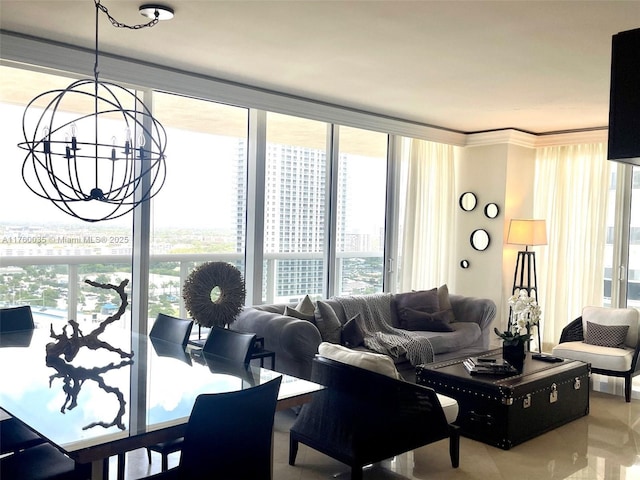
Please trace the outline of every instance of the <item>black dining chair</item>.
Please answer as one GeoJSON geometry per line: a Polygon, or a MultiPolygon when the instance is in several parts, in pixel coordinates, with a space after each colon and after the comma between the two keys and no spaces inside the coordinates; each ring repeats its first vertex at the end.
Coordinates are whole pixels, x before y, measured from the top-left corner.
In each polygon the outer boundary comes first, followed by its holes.
{"type": "Polygon", "coordinates": [[[31,308],[28,304],[24,306],[4,308],[0,309],[0,333],[5,333],[9,332],[33,330],[36,327],[33,319],[31,308]]]}
{"type": "Polygon", "coordinates": [[[187,343],[193,326],[193,321],[180,318],[161,313],[159,313],[155,321],[149,334],[149,338],[180,344],[184,347],[187,343]]]}
{"type": "Polygon", "coordinates": [[[183,345],[158,339],[151,337],[150,342],[157,356],[162,357],[174,358],[175,359],[190,365],[192,364],[192,359],[190,354],[183,345]]]}
{"type": "Polygon", "coordinates": [[[35,433],[15,418],[11,417],[0,421],[0,455],[11,453],[26,449],[45,442],[45,439],[35,433]]]}
{"type": "MultiPolygon", "coordinates": [[[[211,330],[203,347],[202,352],[210,361],[220,360],[227,365],[237,364],[243,366],[249,363],[256,336],[255,334],[243,333],[214,326],[211,330]]],[[[168,455],[180,451],[183,445],[183,438],[180,438],[154,444],[147,447],[148,462],[151,463],[151,451],[161,454],[161,467],[163,472],[168,469],[168,455]]]]}
{"type": "Polygon", "coordinates": [[[43,443],[4,457],[0,458],[0,479],[5,480],[87,480],[90,476],[90,464],[78,464],[73,460],[65,455],[52,445],[48,443],[43,443]]]}
{"type": "MultiPolygon", "coordinates": [[[[0,455],[19,451],[45,442],[45,440],[16,419],[11,417],[0,421],[0,455]]],[[[19,345],[15,341],[15,336],[21,333],[30,333],[34,330],[35,326],[30,306],[26,305],[17,307],[5,308],[0,309],[0,335],[4,334],[10,341],[4,342],[0,338],[0,346],[14,347],[19,345]]]]}
{"type": "Polygon", "coordinates": [[[179,466],[146,478],[155,480],[215,478],[219,480],[233,480],[240,479],[271,480],[273,426],[279,388],[282,377],[278,377],[261,385],[233,392],[216,394],[202,394],[197,397],[187,425],[179,466]]]}
{"type": "Polygon", "coordinates": [[[228,362],[235,362],[244,364],[248,364],[251,358],[256,339],[256,334],[239,332],[232,330],[219,327],[212,328],[202,349],[203,354],[209,357],[218,358],[228,362]]]}

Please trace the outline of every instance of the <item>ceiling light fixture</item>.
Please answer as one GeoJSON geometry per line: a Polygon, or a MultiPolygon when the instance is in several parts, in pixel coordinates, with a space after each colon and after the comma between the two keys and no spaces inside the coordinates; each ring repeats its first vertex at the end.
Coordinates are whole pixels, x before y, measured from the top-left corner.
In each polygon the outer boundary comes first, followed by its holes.
{"type": "Polygon", "coordinates": [[[121,217],[157,194],[163,186],[166,176],[165,152],[166,146],[166,133],[163,126],[152,116],[150,111],[133,91],[113,83],[98,80],[98,25],[99,11],[105,13],[114,27],[136,29],[155,26],[159,20],[159,14],[146,24],[130,26],[117,22],[99,0],[95,0],[95,51],[94,78],[75,81],[64,89],[47,91],[35,97],[27,106],[23,115],[23,132],[25,141],[17,145],[28,152],[22,167],[22,177],[28,188],[37,195],[54,203],[57,208],[74,217],[87,222],[96,222],[121,217]],[[89,113],[77,114],[78,110],[89,113]]]}
{"type": "Polygon", "coordinates": [[[174,10],[171,8],[163,5],[157,4],[145,4],[139,7],[139,13],[144,16],[151,19],[166,20],[171,20],[174,16],[174,10]]]}

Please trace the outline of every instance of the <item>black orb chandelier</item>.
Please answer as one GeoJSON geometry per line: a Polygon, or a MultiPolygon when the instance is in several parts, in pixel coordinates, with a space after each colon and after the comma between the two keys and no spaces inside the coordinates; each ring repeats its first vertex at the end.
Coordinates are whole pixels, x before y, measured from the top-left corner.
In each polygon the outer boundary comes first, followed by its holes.
{"type": "Polygon", "coordinates": [[[28,188],[39,197],[49,200],[62,211],[83,221],[94,222],[118,218],[130,212],[140,204],[155,196],[163,186],[166,176],[165,152],[166,146],[166,131],[132,90],[98,79],[98,20],[100,11],[106,14],[113,25],[122,28],[139,29],[156,25],[160,19],[173,17],[172,9],[156,5],[142,5],[140,13],[151,18],[148,23],[130,26],[117,22],[99,0],[95,0],[95,59],[93,79],[83,79],[74,82],[64,89],[50,90],[35,97],[27,106],[23,115],[23,127],[24,141],[17,145],[27,152],[22,168],[22,177],[28,188]],[[78,110],[91,113],[77,115],[78,110]]]}

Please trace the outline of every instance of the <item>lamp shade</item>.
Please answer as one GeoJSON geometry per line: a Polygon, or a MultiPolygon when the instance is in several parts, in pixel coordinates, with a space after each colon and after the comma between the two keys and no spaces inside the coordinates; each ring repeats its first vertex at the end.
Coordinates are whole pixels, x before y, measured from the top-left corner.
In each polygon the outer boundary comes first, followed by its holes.
{"type": "Polygon", "coordinates": [[[545,220],[525,219],[512,219],[510,222],[507,243],[512,244],[529,246],[542,245],[547,245],[546,223],[545,220]]]}

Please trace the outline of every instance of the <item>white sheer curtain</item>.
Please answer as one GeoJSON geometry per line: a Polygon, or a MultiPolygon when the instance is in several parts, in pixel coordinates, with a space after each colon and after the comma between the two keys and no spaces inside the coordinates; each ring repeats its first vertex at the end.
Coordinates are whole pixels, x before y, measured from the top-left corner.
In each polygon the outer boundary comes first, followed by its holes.
{"type": "Polygon", "coordinates": [[[536,177],[534,191],[534,218],[546,219],[547,224],[548,246],[536,248],[538,274],[539,298],[543,313],[542,318],[543,349],[557,344],[562,328],[569,322],[580,315],[583,307],[587,305],[601,306],[603,301],[604,255],[608,193],[610,177],[610,163],[606,159],[606,148],[603,143],[550,147],[538,149],[536,157],[536,177]]]}
{"type": "Polygon", "coordinates": [[[408,138],[404,138],[402,145],[402,189],[404,193],[400,211],[402,220],[399,257],[398,284],[399,291],[408,291],[412,289],[429,289],[445,283],[452,277],[454,265],[454,218],[456,205],[454,175],[454,146],[408,138]]]}

